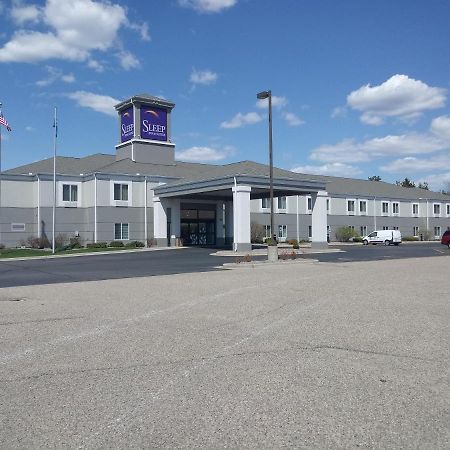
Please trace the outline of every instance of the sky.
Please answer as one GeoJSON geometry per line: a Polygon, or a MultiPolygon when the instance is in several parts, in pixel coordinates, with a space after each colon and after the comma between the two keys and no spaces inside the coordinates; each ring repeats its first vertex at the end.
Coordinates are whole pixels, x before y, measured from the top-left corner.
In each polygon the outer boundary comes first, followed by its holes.
{"type": "Polygon", "coordinates": [[[95,153],[114,153],[119,137],[115,104],[133,95],[146,93],[173,101],[172,126],[177,160],[222,164],[244,160],[268,163],[268,101],[257,101],[256,93],[271,89],[273,97],[273,135],[274,165],[298,172],[361,178],[377,175],[389,183],[408,177],[417,183],[427,181],[433,190],[447,189],[450,184],[450,111],[448,99],[450,86],[450,2],[446,0],[191,0],[42,0],[38,1],[0,0],[0,101],[12,131],[2,130],[2,168],[7,169],[50,157],[53,153],[53,114],[57,106],[59,123],[57,149],[59,155],[81,157],[95,153]]]}

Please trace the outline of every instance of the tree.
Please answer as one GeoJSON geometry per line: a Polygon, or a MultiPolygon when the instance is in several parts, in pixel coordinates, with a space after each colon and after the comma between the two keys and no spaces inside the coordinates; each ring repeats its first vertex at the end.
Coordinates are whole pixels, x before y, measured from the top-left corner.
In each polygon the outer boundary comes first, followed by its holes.
{"type": "Polygon", "coordinates": [[[429,190],[429,187],[428,182],[424,181],[426,182],[419,182],[418,186],[417,187],[421,189],[428,190],[429,190]]]}
{"type": "Polygon", "coordinates": [[[399,187],[400,186],[408,188],[412,188],[416,187],[415,183],[411,180],[409,178],[405,177],[406,178],[402,181],[396,181],[396,183],[399,187]]]}
{"type": "Polygon", "coordinates": [[[372,176],[368,177],[368,180],[371,181],[381,181],[381,177],[377,175],[372,176]]]}

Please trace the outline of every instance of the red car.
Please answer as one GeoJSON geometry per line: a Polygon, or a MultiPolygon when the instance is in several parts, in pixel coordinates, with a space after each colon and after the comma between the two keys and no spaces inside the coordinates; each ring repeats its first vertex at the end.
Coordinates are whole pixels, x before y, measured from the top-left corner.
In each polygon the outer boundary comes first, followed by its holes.
{"type": "Polygon", "coordinates": [[[441,242],[443,244],[448,246],[450,250],[450,230],[446,230],[448,231],[445,231],[442,237],[441,242]]]}

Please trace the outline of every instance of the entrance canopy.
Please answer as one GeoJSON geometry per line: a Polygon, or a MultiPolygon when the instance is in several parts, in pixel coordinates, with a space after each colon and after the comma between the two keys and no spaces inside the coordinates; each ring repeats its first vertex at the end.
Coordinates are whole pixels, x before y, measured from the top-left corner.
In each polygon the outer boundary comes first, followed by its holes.
{"type": "MultiPolygon", "coordinates": [[[[186,198],[206,200],[219,200],[228,201],[233,200],[233,194],[232,189],[237,186],[247,186],[251,187],[250,198],[255,199],[269,197],[270,181],[268,176],[239,175],[191,181],[178,181],[160,186],[154,189],[155,196],[162,198],[186,198]]],[[[275,197],[311,194],[326,190],[326,186],[324,182],[309,180],[282,178],[273,178],[274,196],[275,197]]]]}

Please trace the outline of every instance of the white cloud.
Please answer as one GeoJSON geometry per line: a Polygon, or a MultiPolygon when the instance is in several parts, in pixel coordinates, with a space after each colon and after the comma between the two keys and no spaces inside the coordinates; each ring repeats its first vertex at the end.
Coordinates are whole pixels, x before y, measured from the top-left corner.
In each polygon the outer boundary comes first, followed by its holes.
{"type": "Polygon", "coordinates": [[[218,77],[217,73],[210,71],[211,70],[198,71],[194,68],[190,76],[190,82],[194,84],[209,85],[213,84],[217,81],[218,77]]]}
{"type": "Polygon", "coordinates": [[[381,171],[392,173],[413,173],[437,170],[450,170],[450,155],[439,155],[427,158],[407,157],[395,160],[380,167],[381,171]]]}
{"type": "Polygon", "coordinates": [[[305,122],[296,115],[296,114],[288,112],[284,112],[283,111],[282,116],[290,126],[299,126],[304,124],[305,122]]]}
{"type": "Polygon", "coordinates": [[[75,76],[72,74],[64,74],[60,69],[50,66],[46,66],[47,76],[41,80],[37,81],[36,85],[40,87],[44,87],[52,84],[57,81],[62,81],[66,83],[73,83],[75,80],[75,76]]]}
{"type": "Polygon", "coordinates": [[[379,125],[383,123],[386,117],[397,117],[408,122],[421,116],[424,111],[440,108],[445,106],[447,90],[443,88],[431,87],[421,81],[410,78],[406,75],[395,75],[380,85],[376,86],[365,85],[349,94],[347,98],[347,105],[352,108],[362,112],[361,119],[363,123],[374,125],[379,125]]]}
{"type": "Polygon", "coordinates": [[[360,169],[354,166],[347,164],[337,162],[333,163],[330,163],[318,166],[312,165],[299,166],[292,169],[291,170],[295,172],[306,174],[328,175],[332,176],[349,177],[353,177],[358,175],[362,173],[360,169]]]}
{"type": "Polygon", "coordinates": [[[450,185],[450,171],[445,173],[435,174],[430,174],[426,177],[423,177],[417,180],[417,183],[422,183],[427,182],[431,190],[438,191],[442,189],[448,190],[450,188],[449,183],[450,185]]]}
{"type": "Polygon", "coordinates": [[[195,146],[184,150],[180,151],[176,153],[177,159],[190,162],[211,162],[220,161],[227,158],[235,153],[235,149],[232,147],[226,147],[219,149],[208,147],[203,147],[195,146]]]}
{"type": "MultiPolygon", "coordinates": [[[[38,20],[39,31],[19,29],[12,37],[0,50],[0,62],[15,62],[32,63],[55,59],[84,62],[88,62],[88,66],[98,70],[101,66],[93,57],[94,52],[111,52],[112,49],[119,48],[119,52],[112,52],[117,57],[124,68],[137,67],[137,58],[130,53],[120,49],[118,34],[122,26],[131,26],[126,16],[126,11],[122,6],[104,1],[95,2],[91,0],[47,0],[45,6],[33,16],[31,10],[20,8],[16,11],[17,20],[38,20]]],[[[141,25],[141,37],[148,37],[148,29],[141,25]]]]}
{"type": "Polygon", "coordinates": [[[72,93],[68,94],[68,97],[76,101],[78,105],[84,107],[92,109],[92,110],[116,117],[117,113],[113,107],[121,101],[109,96],[101,95],[89,92],[83,91],[77,91],[72,93]]]}
{"type": "Polygon", "coordinates": [[[341,106],[339,107],[335,107],[332,112],[331,114],[331,118],[336,118],[345,117],[347,114],[347,109],[345,106],[341,106]]]}
{"type": "Polygon", "coordinates": [[[27,22],[37,22],[40,18],[42,12],[40,8],[35,5],[31,5],[23,6],[14,2],[10,12],[11,17],[16,24],[21,25],[27,22]]]}
{"type": "Polygon", "coordinates": [[[103,64],[98,61],[94,59],[89,59],[87,63],[87,66],[95,71],[100,73],[104,71],[104,67],[103,64]]]}
{"type": "Polygon", "coordinates": [[[25,129],[27,132],[31,132],[35,131],[35,128],[34,128],[30,126],[26,126],[25,129]]]}
{"type": "Polygon", "coordinates": [[[128,27],[133,30],[138,32],[142,41],[151,41],[151,37],[150,37],[148,24],[145,22],[141,23],[143,24],[129,23],[128,22],[128,27]]]}
{"type": "MultiPolygon", "coordinates": [[[[288,101],[289,100],[285,97],[280,96],[272,96],[272,106],[281,109],[287,105],[288,101]]],[[[261,99],[256,102],[256,107],[260,108],[261,109],[267,109],[268,107],[268,99],[261,99]]]]}
{"type": "Polygon", "coordinates": [[[450,119],[446,116],[442,116],[432,120],[429,133],[412,133],[400,135],[389,135],[384,137],[369,139],[365,141],[359,142],[353,139],[345,139],[333,145],[323,145],[312,150],[310,159],[328,162],[365,162],[384,157],[408,156],[429,154],[450,148],[450,119]]]}
{"type": "Polygon", "coordinates": [[[222,11],[233,6],[237,3],[237,0],[178,0],[179,5],[185,7],[191,8],[198,12],[203,13],[217,13],[222,11]]]}
{"type": "Polygon", "coordinates": [[[220,124],[221,128],[239,128],[246,125],[250,124],[254,124],[259,122],[263,119],[258,113],[254,112],[250,112],[246,114],[238,113],[229,121],[225,121],[220,124]]]}

